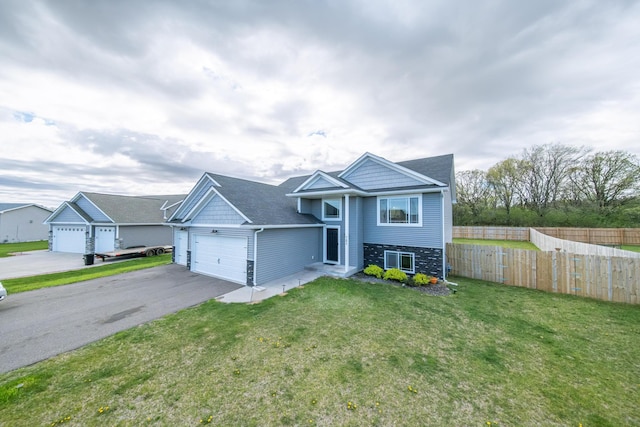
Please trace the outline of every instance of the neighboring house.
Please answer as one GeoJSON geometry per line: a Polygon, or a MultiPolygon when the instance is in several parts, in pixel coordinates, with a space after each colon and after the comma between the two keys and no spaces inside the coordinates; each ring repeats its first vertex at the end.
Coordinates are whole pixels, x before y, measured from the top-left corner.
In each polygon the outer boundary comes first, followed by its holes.
{"type": "Polygon", "coordinates": [[[163,225],[185,197],[184,195],[126,196],[85,192],[79,192],[75,197],[64,202],[44,221],[49,227],[49,250],[55,252],[86,253],[101,253],[134,246],[171,245],[172,241],[171,229],[163,225]]]}
{"type": "Polygon", "coordinates": [[[46,240],[48,236],[48,228],[41,223],[51,214],[51,210],[35,204],[17,203],[0,203],[0,243],[8,243],[46,240]]]}
{"type": "Polygon", "coordinates": [[[446,273],[445,247],[452,239],[452,204],[455,200],[453,154],[394,163],[367,152],[343,171],[328,173],[319,170],[312,175],[292,178],[276,186],[209,173],[203,175],[168,222],[174,230],[174,261],[193,271],[248,285],[259,285],[292,274],[316,263],[332,264],[345,277],[363,269],[367,264],[376,264],[387,269],[396,267],[411,274],[420,272],[441,277],[446,273]]]}

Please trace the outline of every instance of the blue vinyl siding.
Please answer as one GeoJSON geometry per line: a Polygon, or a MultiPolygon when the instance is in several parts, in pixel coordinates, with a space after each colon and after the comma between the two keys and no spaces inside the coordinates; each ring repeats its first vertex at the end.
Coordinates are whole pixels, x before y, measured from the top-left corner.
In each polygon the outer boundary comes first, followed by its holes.
{"type": "Polygon", "coordinates": [[[322,245],[322,227],[312,228],[280,229],[268,229],[258,233],[257,239],[258,243],[258,257],[255,267],[257,272],[256,281],[258,285],[299,272],[306,266],[315,262],[322,261],[321,249],[322,245]]]}
{"type": "Polygon", "coordinates": [[[312,214],[312,204],[310,199],[307,199],[301,198],[299,203],[300,211],[299,213],[304,214],[312,214]]]}
{"type": "Polygon", "coordinates": [[[175,218],[182,219],[189,219],[185,217],[201,199],[204,195],[209,189],[212,185],[210,181],[205,180],[200,186],[195,193],[193,193],[189,199],[184,201],[186,202],[179,208],[180,212],[179,211],[175,218]]]}
{"type": "Polygon", "coordinates": [[[311,201],[311,214],[315,216],[316,218],[321,219],[322,217],[322,200],[318,199],[314,199],[312,200],[311,201]]]}
{"type": "Polygon", "coordinates": [[[214,196],[208,203],[192,220],[192,224],[196,225],[201,224],[231,224],[236,225],[246,222],[244,218],[240,215],[219,196],[214,196]]]}
{"type": "Polygon", "coordinates": [[[52,219],[51,223],[85,223],[84,219],[69,207],[67,206],[57,215],[52,219]]]}
{"type": "Polygon", "coordinates": [[[364,224],[362,212],[363,206],[363,199],[359,197],[350,197],[349,232],[349,265],[361,268],[363,267],[363,262],[364,224]]]}
{"type": "Polygon", "coordinates": [[[443,248],[442,224],[441,219],[442,213],[440,193],[425,193],[422,198],[422,227],[404,226],[377,226],[377,201],[376,197],[369,197],[364,200],[364,242],[369,243],[410,246],[422,247],[443,248]]]}
{"type": "Polygon", "coordinates": [[[358,167],[342,178],[358,186],[363,189],[368,190],[379,188],[389,188],[420,185],[424,183],[401,173],[390,169],[372,160],[368,159],[358,167]]]}
{"type": "Polygon", "coordinates": [[[95,221],[98,222],[113,222],[105,215],[89,201],[85,197],[80,197],[75,203],[95,221]]]}
{"type": "Polygon", "coordinates": [[[322,177],[318,177],[315,181],[311,183],[312,184],[308,186],[304,189],[318,189],[335,188],[335,185],[331,183],[322,177]]]}

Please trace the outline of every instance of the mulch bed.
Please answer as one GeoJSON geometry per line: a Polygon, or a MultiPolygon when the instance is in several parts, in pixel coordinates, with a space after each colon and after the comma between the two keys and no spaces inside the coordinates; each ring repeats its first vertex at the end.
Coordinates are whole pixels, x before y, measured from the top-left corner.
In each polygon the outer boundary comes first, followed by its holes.
{"type": "Polygon", "coordinates": [[[380,283],[403,287],[434,296],[449,296],[452,292],[445,284],[440,281],[436,284],[430,284],[426,286],[408,286],[395,281],[381,279],[377,279],[376,277],[366,275],[361,272],[349,277],[352,279],[372,283],[380,283]]]}

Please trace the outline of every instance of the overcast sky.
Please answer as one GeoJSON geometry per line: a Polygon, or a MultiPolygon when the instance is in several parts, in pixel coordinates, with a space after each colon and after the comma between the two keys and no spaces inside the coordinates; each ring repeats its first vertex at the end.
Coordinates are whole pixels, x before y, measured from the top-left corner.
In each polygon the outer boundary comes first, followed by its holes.
{"type": "Polygon", "coordinates": [[[205,171],[277,184],[290,176],[343,169],[366,151],[394,161],[454,153],[456,170],[485,169],[529,146],[554,142],[601,150],[620,149],[640,156],[640,1],[571,1],[547,0],[523,1],[348,1],[292,1],[2,0],[0,4],[0,202],[33,202],[54,208],[81,190],[121,194],[172,194],[188,192],[205,171]]]}

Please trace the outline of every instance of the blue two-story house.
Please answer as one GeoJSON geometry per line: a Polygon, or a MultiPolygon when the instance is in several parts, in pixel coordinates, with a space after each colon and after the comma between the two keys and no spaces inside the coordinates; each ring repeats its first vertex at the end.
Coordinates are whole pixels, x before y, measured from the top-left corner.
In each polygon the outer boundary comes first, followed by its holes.
{"type": "Polygon", "coordinates": [[[346,277],[359,271],[371,263],[387,269],[398,268],[410,274],[421,272],[443,278],[446,273],[446,244],[452,240],[452,205],[455,201],[455,190],[453,154],[394,163],[367,152],[343,171],[329,172],[317,171],[311,175],[291,178],[276,186],[209,173],[204,174],[169,220],[174,236],[174,261],[193,271],[248,285],[261,285],[318,264],[333,264],[332,271],[346,277]]]}

